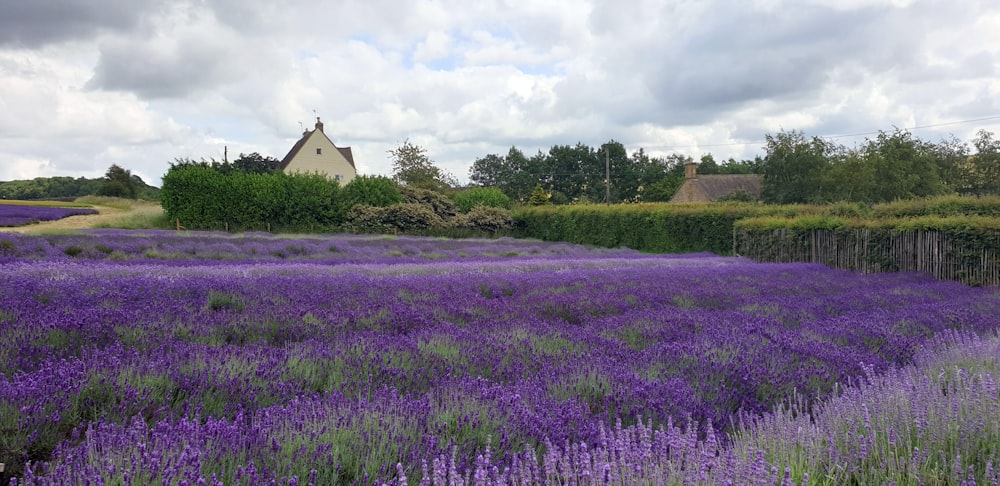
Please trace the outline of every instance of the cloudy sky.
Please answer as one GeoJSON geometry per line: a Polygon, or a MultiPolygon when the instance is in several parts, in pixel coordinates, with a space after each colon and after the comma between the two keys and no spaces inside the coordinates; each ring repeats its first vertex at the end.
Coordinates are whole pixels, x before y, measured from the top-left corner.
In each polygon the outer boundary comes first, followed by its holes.
{"type": "MultiPolygon", "coordinates": [[[[745,158],[761,154],[763,135],[785,129],[823,136],[866,134],[899,126],[935,143],[950,134],[967,141],[981,128],[1000,134],[1000,3],[989,0],[395,0],[0,0],[0,180],[62,175],[98,177],[115,162],[156,186],[174,158],[217,158],[255,151],[281,159],[300,135],[321,115],[328,135],[339,146],[352,146],[360,174],[391,174],[387,151],[408,139],[426,149],[430,158],[464,182],[474,159],[517,146],[529,155],[557,144],[623,142],[630,152],[643,147],[648,153],[745,158]]],[[[848,146],[864,141],[864,135],[834,139],[848,146]]]]}

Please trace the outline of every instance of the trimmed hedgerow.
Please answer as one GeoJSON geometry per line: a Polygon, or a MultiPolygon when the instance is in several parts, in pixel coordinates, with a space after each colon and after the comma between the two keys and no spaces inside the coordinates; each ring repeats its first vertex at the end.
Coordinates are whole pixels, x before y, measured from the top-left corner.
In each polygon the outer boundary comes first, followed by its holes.
{"type": "Polygon", "coordinates": [[[793,218],[753,218],[736,222],[734,229],[734,252],[758,261],[787,262],[817,262],[838,268],[844,268],[866,272],[907,271],[927,272],[939,278],[956,280],[975,285],[995,285],[1000,283],[1000,218],[980,216],[925,217],[888,219],[862,219],[831,216],[805,216],[793,218]]]}
{"type": "Polygon", "coordinates": [[[608,247],[627,247],[649,252],[680,253],[707,251],[723,255],[732,254],[733,225],[736,221],[753,216],[805,214],[819,212],[819,206],[767,206],[743,203],[720,203],[716,204],[668,204],[537,206],[520,208],[514,215],[519,235],[550,241],[564,241],[608,247]]]}
{"type": "Polygon", "coordinates": [[[161,193],[161,205],[169,218],[190,229],[207,228],[217,229],[225,225],[235,228],[261,227],[267,225],[286,227],[332,226],[339,223],[337,207],[339,184],[318,174],[251,173],[239,172],[223,173],[211,167],[198,164],[174,165],[164,177],[161,193]]]}

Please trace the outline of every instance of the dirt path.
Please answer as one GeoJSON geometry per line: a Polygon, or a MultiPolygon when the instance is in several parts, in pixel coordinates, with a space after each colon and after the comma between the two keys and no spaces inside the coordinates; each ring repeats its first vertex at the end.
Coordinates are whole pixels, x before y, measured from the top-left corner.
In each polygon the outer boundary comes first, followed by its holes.
{"type": "Polygon", "coordinates": [[[58,220],[41,222],[24,226],[12,227],[0,227],[0,232],[16,232],[32,234],[66,231],[81,229],[92,228],[100,224],[107,224],[133,214],[154,214],[162,210],[158,204],[137,202],[129,209],[123,209],[106,206],[94,205],[93,209],[98,210],[98,214],[79,215],[63,218],[58,220]]]}

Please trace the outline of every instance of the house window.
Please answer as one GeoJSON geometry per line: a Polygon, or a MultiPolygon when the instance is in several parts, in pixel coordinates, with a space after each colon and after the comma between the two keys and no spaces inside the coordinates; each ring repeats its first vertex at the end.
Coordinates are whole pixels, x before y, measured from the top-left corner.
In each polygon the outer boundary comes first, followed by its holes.
{"type": "Polygon", "coordinates": [[[342,181],[343,179],[343,175],[339,174],[336,174],[334,177],[336,181],[342,181]]]}
{"type": "Polygon", "coordinates": [[[322,149],[320,148],[316,148],[316,153],[317,155],[321,155],[322,153],[322,149]]]}

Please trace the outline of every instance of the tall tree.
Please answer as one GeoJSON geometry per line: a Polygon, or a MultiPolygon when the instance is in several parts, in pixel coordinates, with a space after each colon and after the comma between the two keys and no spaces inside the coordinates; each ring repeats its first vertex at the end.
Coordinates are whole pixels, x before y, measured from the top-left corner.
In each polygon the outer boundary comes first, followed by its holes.
{"type": "Polygon", "coordinates": [[[830,156],[835,150],[833,144],[818,137],[808,139],[801,131],[782,131],[774,135],[766,134],[766,154],[762,168],[763,176],[762,200],[768,203],[786,204],[816,201],[823,192],[823,173],[830,165],[830,156]]]}
{"type": "Polygon", "coordinates": [[[827,202],[844,201],[873,202],[876,198],[877,185],[876,184],[875,167],[866,160],[859,151],[849,150],[823,173],[824,182],[820,185],[826,189],[817,199],[827,202]]]}
{"type": "MultiPolygon", "coordinates": [[[[603,159],[599,162],[595,151],[590,147],[578,142],[575,146],[563,145],[556,145],[550,148],[547,159],[549,173],[551,177],[549,184],[554,204],[565,203],[585,197],[591,197],[587,193],[588,187],[592,188],[593,184],[600,182],[604,175],[604,166],[603,159]]],[[[601,184],[600,189],[604,190],[601,184]]]]}
{"type": "Polygon", "coordinates": [[[130,171],[123,168],[114,163],[106,172],[102,186],[98,191],[98,195],[134,199],[137,197],[138,190],[137,185],[130,171]]]}
{"type": "Polygon", "coordinates": [[[949,139],[943,139],[937,144],[930,145],[930,150],[937,166],[939,176],[946,192],[962,192],[963,178],[963,173],[969,158],[969,148],[967,144],[953,136],[949,139]]]}
{"type": "Polygon", "coordinates": [[[875,180],[875,189],[871,202],[882,202],[915,197],[924,197],[943,193],[946,189],[941,180],[931,144],[914,137],[907,131],[898,129],[891,133],[880,132],[874,140],[869,140],[861,150],[862,155],[872,167],[875,180]]]}
{"type": "Polygon", "coordinates": [[[483,187],[494,187],[503,189],[503,186],[509,185],[513,179],[513,169],[502,156],[495,154],[489,154],[475,160],[470,168],[469,175],[471,182],[483,187]]]}
{"type": "Polygon", "coordinates": [[[667,156],[650,159],[650,164],[643,179],[642,200],[648,202],[665,202],[671,199],[684,182],[684,164],[695,161],[690,156],[678,154],[671,154],[667,156]]]}
{"type": "Polygon", "coordinates": [[[979,195],[993,194],[1000,195],[1000,141],[996,140],[991,132],[981,129],[971,143],[976,149],[976,154],[968,159],[965,181],[965,186],[968,193],[979,195]]]}
{"type": "Polygon", "coordinates": [[[249,154],[240,153],[239,157],[232,162],[233,168],[236,170],[248,173],[269,173],[276,172],[280,165],[280,161],[274,157],[264,156],[256,152],[249,154]]]}
{"type": "Polygon", "coordinates": [[[702,156],[697,168],[697,173],[706,175],[717,174],[721,174],[721,169],[719,165],[715,160],[711,153],[709,153],[702,156]]]}
{"type": "Polygon", "coordinates": [[[426,149],[412,143],[407,138],[402,145],[388,151],[393,164],[393,178],[397,183],[418,188],[433,190],[441,192],[457,185],[457,181],[450,174],[436,166],[434,162],[427,156],[426,149]]]}

